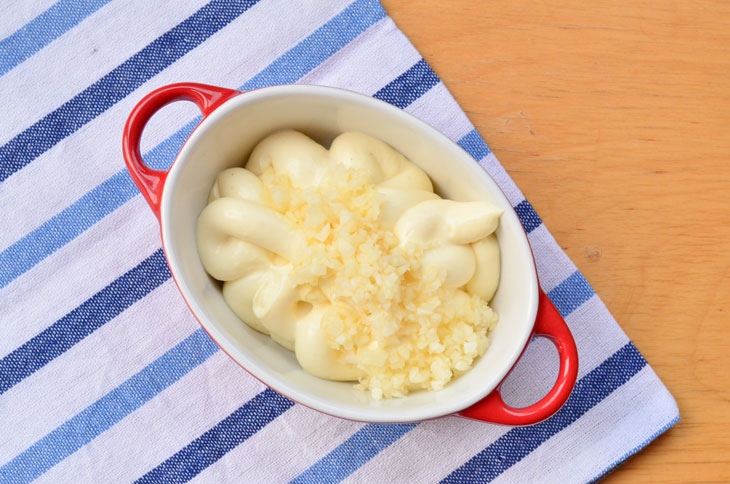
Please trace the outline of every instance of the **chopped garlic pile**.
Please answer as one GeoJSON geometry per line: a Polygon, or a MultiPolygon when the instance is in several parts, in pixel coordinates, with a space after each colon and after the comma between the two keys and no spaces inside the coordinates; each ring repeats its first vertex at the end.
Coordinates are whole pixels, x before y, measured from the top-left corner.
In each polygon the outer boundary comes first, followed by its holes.
{"type": "Polygon", "coordinates": [[[469,295],[461,289],[444,287],[445,271],[421,267],[422,248],[404,249],[392,230],[384,229],[378,221],[381,202],[373,184],[368,183],[363,173],[337,165],[317,189],[297,190],[286,175],[276,175],[270,167],[263,172],[262,181],[269,192],[275,209],[301,228],[306,238],[307,249],[292,263],[296,283],[304,286],[308,302],[315,304],[328,300],[341,310],[329,313],[322,323],[330,347],[342,352],[346,361],[362,371],[358,388],[369,390],[374,399],[404,396],[411,390],[420,389],[439,390],[456,375],[469,369],[475,359],[486,351],[489,331],[496,325],[497,317],[481,297],[469,295]]]}
{"type": "Polygon", "coordinates": [[[245,169],[236,168],[222,172],[211,193],[211,202],[199,217],[199,249],[207,272],[224,282],[224,297],[237,315],[255,329],[269,334],[279,343],[293,350],[305,370],[319,377],[338,380],[359,380],[358,388],[369,391],[374,399],[401,397],[416,389],[438,390],[467,369],[488,349],[488,335],[499,319],[487,303],[495,291],[499,272],[498,246],[493,234],[501,212],[484,202],[453,202],[436,196],[425,173],[382,142],[361,134],[347,133],[336,139],[329,152],[300,133],[286,132],[270,136],[259,144],[245,169]]]}

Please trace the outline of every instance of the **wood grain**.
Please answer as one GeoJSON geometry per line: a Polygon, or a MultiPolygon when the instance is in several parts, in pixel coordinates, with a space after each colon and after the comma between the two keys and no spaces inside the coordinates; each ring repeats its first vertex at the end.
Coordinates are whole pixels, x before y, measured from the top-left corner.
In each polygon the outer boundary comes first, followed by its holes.
{"type": "Polygon", "coordinates": [[[608,483],[645,483],[730,482],[730,213],[730,2],[615,0],[611,2],[499,0],[493,1],[382,0],[387,11],[441,77],[567,253],[572,258],[678,401],[682,421],[604,480],[608,483]]]}

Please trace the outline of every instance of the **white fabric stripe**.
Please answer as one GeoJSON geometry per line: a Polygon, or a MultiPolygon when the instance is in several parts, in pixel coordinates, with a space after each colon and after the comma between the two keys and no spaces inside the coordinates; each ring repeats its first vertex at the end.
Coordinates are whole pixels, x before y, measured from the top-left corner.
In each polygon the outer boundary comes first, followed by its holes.
{"type": "Polygon", "coordinates": [[[628,382],[616,390],[603,401],[571,425],[545,442],[526,458],[516,464],[493,482],[498,483],[534,483],[557,482],[566,484],[587,482],[630,450],[643,442],[677,415],[676,405],[664,386],[650,367],[646,366],[628,382]]]}
{"type": "Polygon", "coordinates": [[[359,429],[363,424],[329,417],[300,405],[296,405],[283,416],[276,419],[256,434],[238,446],[191,481],[193,483],[247,482],[255,483],[285,483],[294,478],[323,456],[329,453],[359,429]]]}
{"type": "Polygon", "coordinates": [[[160,247],[159,232],[155,219],[142,197],[137,197],[100,221],[100,222],[1,290],[3,309],[0,313],[0,325],[3,329],[3,336],[0,340],[0,355],[4,356],[78,306],[127,271],[134,267],[160,247]]]}
{"type": "Polygon", "coordinates": [[[176,452],[234,411],[243,403],[262,391],[265,387],[247,374],[220,350],[204,363],[113,427],[51,469],[36,482],[42,483],[75,484],[79,482],[108,482],[110,478],[115,482],[131,482],[176,452]]]}
{"type": "Polygon", "coordinates": [[[32,1],[22,0],[5,0],[0,5],[0,17],[2,21],[0,24],[0,39],[4,39],[21,28],[47,9],[57,1],[55,0],[36,0],[32,1]]]}
{"type": "MultiPolygon", "coordinates": [[[[69,205],[124,167],[121,151],[121,131],[131,110],[143,95],[159,87],[176,82],[199,82],[230,87],[237,87],[271,63],[277,57],[295,45],[332,16],[332,7],[315,6],[301,10],[286,8],[287,0],[263,0],[206,41],[66,139],[49,150],[4,182],[0,195],[0,206],[13,206],[16,200],[23,199],[34,211],[9,211],[5,213],[8,230],[0,231],[0,250],[4,249],[69,205]],[[110,140],[109,132],[118,133],[119,138],[110,140]],[[268,20],[274,16],[280,19],[275,23],[268,20]],[[247,48],[230,48],[241,44],[247,48]],[[282,30],[279,25],[292,26],[282,30]],[[262,31],[261,26],[267,26],[268,31],[262,31]],[[199,66],[208,66],[203,71],[199,66]]],[[[171,126],[153,122],[145,132],[146,141],[155,145],[174,132],[189,119],[179,119],[171,126]]],[[[339,0],[343,8],[348,2],[339,0]]]]}
{"type": "Polygon", "coordinates": [[[454,103],[448,102],[444,103],[445,100],[451,99],[451,94],[443,83],[440,82],[409,106],[407,111],[423,120],[454,141],[457,141],[474,129],[463,111],[454,103]],[[444,111],[434,111],[433,107],[440,105],[444,107],[444,111]]]}
{"type": "Polygon", "coordinates": [[[169,0],[150,2],[146,0],[112,1],[2,77],[2,84],[9,86],[23,86],[22,96],[17,90],[0,91],[5,126],[12,126],[13,130],[3,130],[0,134],[0,145],[5,143],[53,110],[59,107],[60,103],[70,99],[165,32],[179,23],[196,11],[198,7],[194,4],[169,0]],[[120,18],[128,18],[131,14],[146,21],[120,25],[120,18]],[[72,68],[73,65],[84,65],[83,69],[72,68]]]}
{"type": "Polygon", "coordinates": [[[528,234],[534,253],[541,286],[545,292],[549,292],[568,277],[574,273],[577,268],[565,253],[559,246],[544,224],[542,224],[528,234]]]}
{"type": "MultiPolygon", "coordinates": [[[[490,175],[501,188],[512,205],[515,206],[526,198],[519,189],[513,182],[504,168],[499,162],[493,153],[491,153],[483,159],[478,162],[490,175]]],[[[485,141],[489,143],[488,136],[485,141]]]]}
{"type": "Polygon", "coordinates": [[[3,435],[10,437],[0,443],[0,462],[8,461],[35,442],[139,371],[198,328],[196,322],[183,303],[169,304],[179,298],[175,284],[170,280],[146,296],[143,303],[137,303],[87,337],[53,361],[19,383],[0,397],[3,410],[0,414],[0,427],[3,435]]]}

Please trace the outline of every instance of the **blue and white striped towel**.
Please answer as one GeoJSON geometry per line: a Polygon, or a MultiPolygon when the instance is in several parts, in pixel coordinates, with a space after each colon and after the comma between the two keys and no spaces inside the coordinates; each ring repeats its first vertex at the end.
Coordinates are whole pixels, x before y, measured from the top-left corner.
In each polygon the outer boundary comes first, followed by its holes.
{"type": "MultiPolygon", "coordinates": [[[[556,242],[430,67],[391,21],[377,0],[282,0],[163,0],[37,0],[0,6],[0,285],[0,482],[82,483],[87,482],[340,482],[585,482],[599,478],[679,420],[675,401],[556,242]],[[121,155],[121,129],[131,108],[143,95],[160,86],[182,80],[246,89],[285,83],[326,84],[366,93],[408,110],[457,141],[497,180],[519,213],[534,248],[543,287],[569,323],[578,345],[581,364],[578,383],[567,405],[551,419],[529,428],[509,428],[450,417],[418,424],[369,425],[332,418],[293,403],[267,389],[226,357],[203,333],[177,293],[162,255],[156,220],[127,175],[121,155]]],[[[148,164],[167,166],[194,124],[194,107],[164,109],[147,128],[143,147],[148,164]]],[[[544,368],[545,358],[556,360],[552,346],[539,340],[532,344],[504,388],[512,404],[527,403],[550,385],[557,367],[544,368]]]]}

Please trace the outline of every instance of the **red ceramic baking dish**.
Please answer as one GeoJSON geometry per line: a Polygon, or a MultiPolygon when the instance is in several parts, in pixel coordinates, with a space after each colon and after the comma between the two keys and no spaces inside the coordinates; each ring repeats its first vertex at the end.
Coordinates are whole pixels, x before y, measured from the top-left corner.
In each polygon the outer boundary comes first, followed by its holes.
{"type": "Polygon", "coordinates": [[[463,149],[435,129],[402,110],[367,96],[335,88],[301,85],[275,86],[246,93],[207,85],[182,83],[162,87],[145,96],[131,112],[124,130],[123,149],[128,171],[160,222],[162,243],[172,275],[189,307],[208,334],[233,360],[269,387],[295,401],[333,416],[367,422],[404,422],[425,420],[453,414],[483,421],[509,425],[528,425],[544,420],[556,412],[568,398],[576,381],[578,362],[576,346],[566,323],[540,288],[529,241],[514,210],[496,183],[463,149]],[[266,135],[283,128],[300,130],[325,146],[341,132],[360,131],[385,141],[429,174],[439,195],[456,200],[486,200],[504,210],[497,234],[501,252],[501,276],[499,288],[491,304],[500,317],[488,349],[469,371],[452,381],[442,391],[419,391],[402,398],[376,401],[347,382],[334,382],[317,378],[302,370],[293,354],[240,321],[228,307],[217,284],[205,272],[196,247],[196,223],[217,174],[226,168],[243,165],[254,145],[266,135]],[[169,171],[156,171],[144,165],[140,152],[140,139],[146,123],[161,107],[178,100],[194,101],[204,117],[180,151],[169,171]],[[557,381],[546,396],[527,408],[511,408],[500,396],[500,386],[533,336],[549,338],[558,350],[560,365],[557,381]]]}

